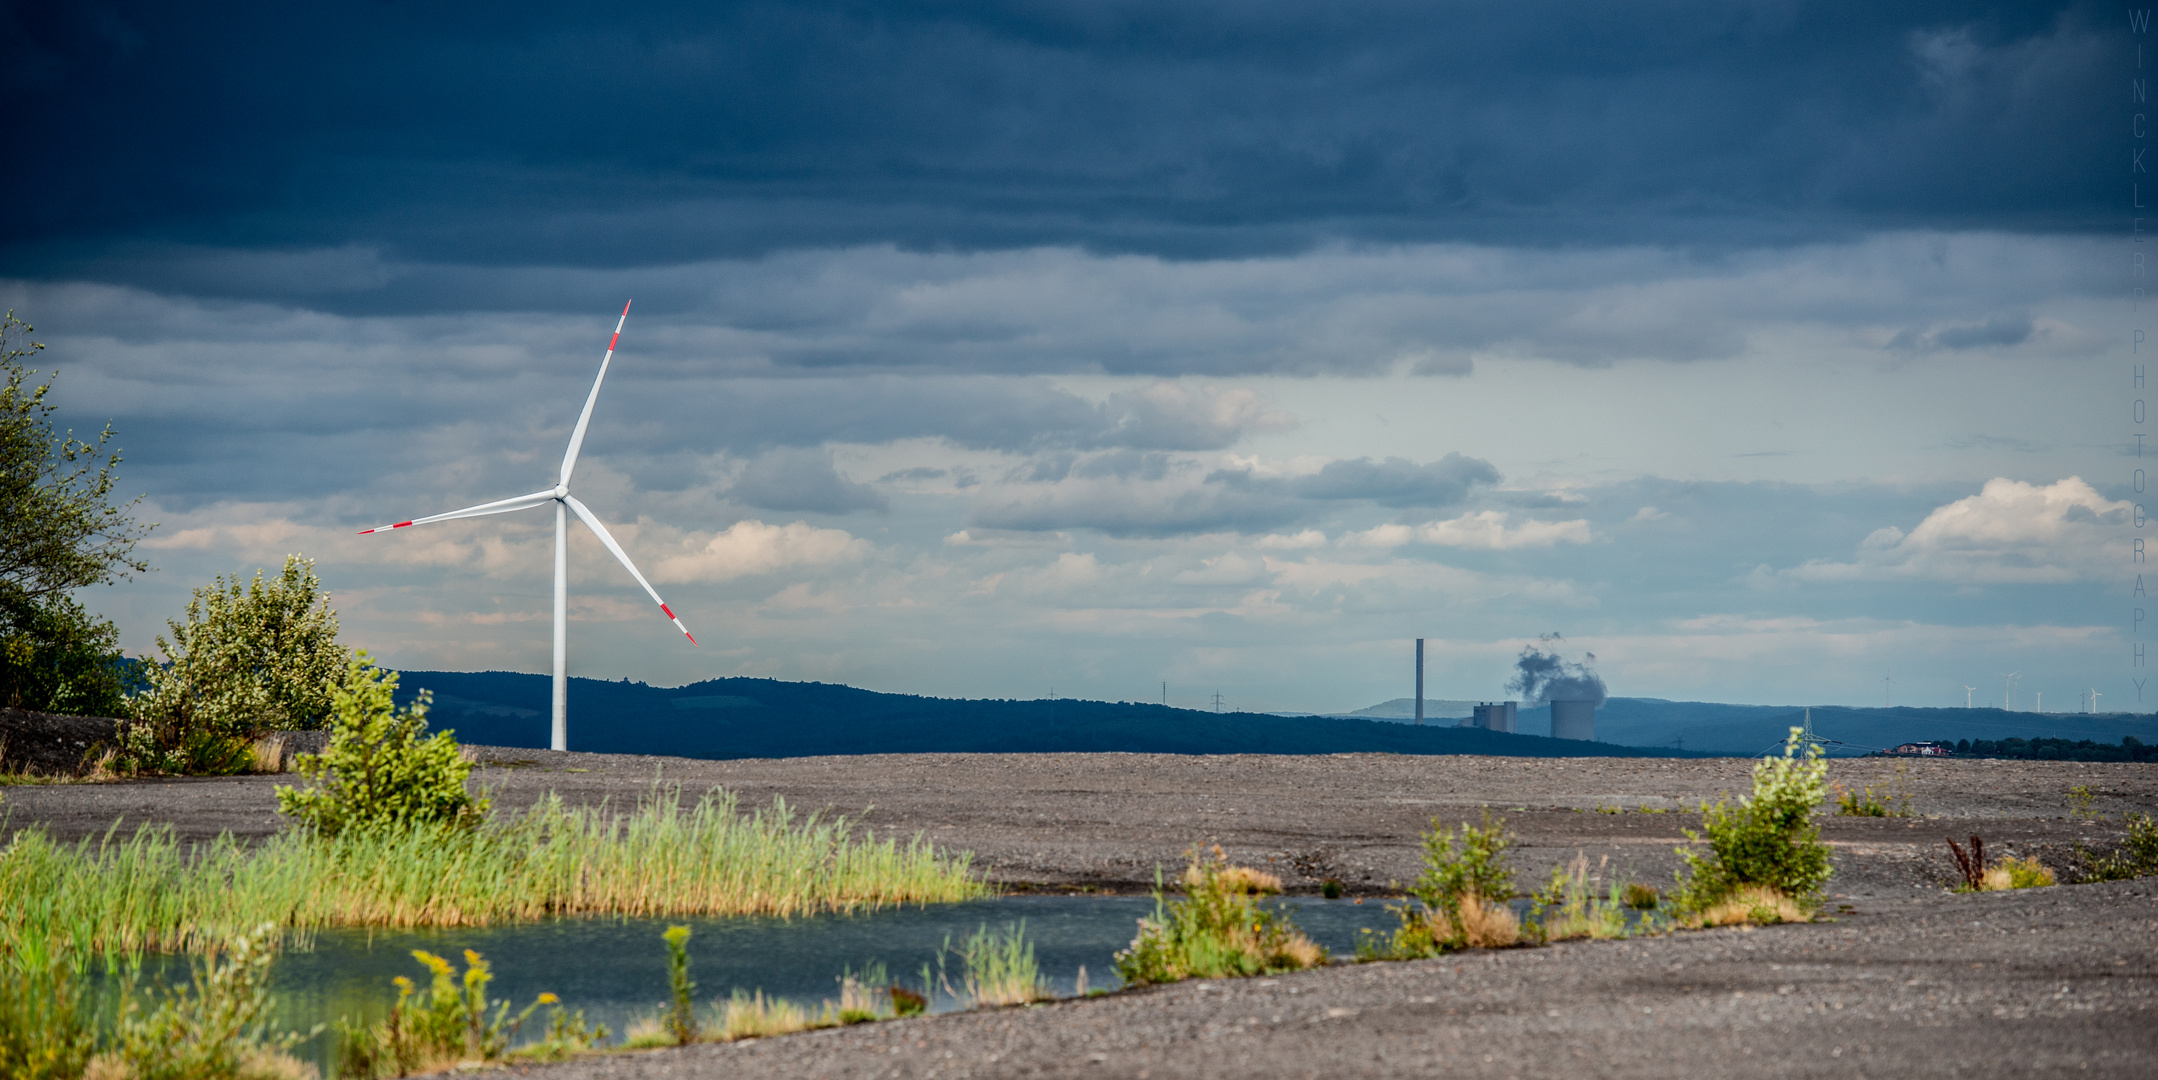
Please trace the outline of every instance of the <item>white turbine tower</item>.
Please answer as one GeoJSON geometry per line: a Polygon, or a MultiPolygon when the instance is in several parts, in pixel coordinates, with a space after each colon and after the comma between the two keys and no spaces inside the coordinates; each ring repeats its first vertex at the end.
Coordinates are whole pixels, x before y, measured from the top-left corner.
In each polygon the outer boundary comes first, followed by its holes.
{"type": "Polygon", "coordinates": [[[1972,694],[1975,689],[1973,686],[1966,685],[1966,709],[1970,709],[1972,704],[1972,694]]]}
{"type": "Polygon", "coordinates": [[[551,749],[559,751],[567,750],[566,599],[567,583],[567,515],[572,512],[588,527],[694,645],[695,640],[598,519],[585,505],[569,494],[570,481],[607,369],[630,308],[626,302],[594,383],[576,423],[555,486],[522,496],[364,530],[362,535],[442,521],[491,515],[536,507],[551,502],[555,504],[552,722],[551,749]]]}

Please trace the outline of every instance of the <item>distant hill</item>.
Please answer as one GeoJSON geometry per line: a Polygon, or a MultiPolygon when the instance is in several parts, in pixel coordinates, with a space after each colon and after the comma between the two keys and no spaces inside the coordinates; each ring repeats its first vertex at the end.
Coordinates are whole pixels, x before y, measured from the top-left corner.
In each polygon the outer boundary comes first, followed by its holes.
{"type": "MultiPolygon", "coordinates": [[[[968,700],[881,693],[839,685],[744,678],[717,679],[676,688],[572,678],[569,689],[571,747],[584,751],[667,755],[713,759],[911,752],[1102,752],[1317,754],[1347,752],[1540,756],[1679,756],[1672,749],[1632,747],[1440,726],[1421,727],[1351,718],[1203,712],[1148,704],[1068,700],[968,700]]],[[[549,736],[550,679],[525,673],[403,671],[398,698],[407,702],[420,688],[434,692],[433,726],[451,728],[465,743],[544,748],[549,736]]]]}
{"type": "MultiPolygon", "coordinates": [[[[1854,755],[1911,741],[2050,737],[2118,743],[2124,735],[2158,743],[2158,715],[2122,713],[2037,713],[1991,709],[1815,706],[1811,708],[1816,735],[1845,744],[1836,752],[1854,755]]],[[[1756,755],[1781,741],[1789,727],[1803,723],[1804,706],[1771,706],[1672,701],[1650,698],[1612,698],[1596,712],[1597,740],[1635,746],[1679,747],[1721,754],[1756,755]]],[[[1516,723],[1522,733],[1549,733],[1549,707],[1520,710],[1516,723]]],[[[1374,716],[1391,715],[1397,702],[1388,702],[1363,712],[1374,716]]]]}

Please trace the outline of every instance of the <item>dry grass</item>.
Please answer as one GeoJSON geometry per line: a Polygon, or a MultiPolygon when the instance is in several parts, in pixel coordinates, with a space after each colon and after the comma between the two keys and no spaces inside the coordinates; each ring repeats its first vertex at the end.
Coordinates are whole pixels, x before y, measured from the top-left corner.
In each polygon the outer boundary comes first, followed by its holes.
{"type": "MultiPolygon", "coordinates": [[[[1253,896],[1281,894],[1284,890],[1280,878],[1272,873],[1245,866],[1230,865],[1218,869],[1213,886],[1227,892],[1253,896]]],[[[1187,868],[1182,879],[1187,889],[1205,885],[1202,870],[1195,865],[1187,868]]]]}
{"type": "Polygon", "coordinates": [[[1505,902],[1487,902],[1472,892],[1462,895],[1459,904],[1459,920],[1462,939],[1467,946],[1474,948],[1500,948],[1511,947],[1520,941],[1519,921],[1505,902]]]}
{"type": "Polygon", "coordinates": [[[253,741],[250,750],[251,758],[250,771],[257,774],[279,774],[285,772],[285,764],[290,746],[290,737],[281,733],[271,733],[253,741]]]}
{"type": "Polygon", "coordinates": [[[836,1016],[818,1016],[792,1002],[779,998],[767,998],[760,989],[752,995],[738,990],[721,1008],[722,1016],[717,1028],[720,1039],[728,1040],[761,1037],[797,1032],[837,1024],[836,1016]]]}
{"type": "MultiPolygon", "coordinates": [[[[240,1061],[231,1080],[317,1080],[318,1073],[314,1065],[300,1060],[279,1050],[263,1048],[251,1052],[240,1061]]],[[[92,1059],[81,1080],[141,1080],[143,1074],[116,1054],[105,1054],[92,1059]]]]}
{"type": "Polygon", "coordinates": [[[1735,889],[1723,900],[1701,911],[1697,916],[1696,926],[1707,927],[1747,924],[1766,925],[1811,921],[1811,914],[1781,891],[1766,886],[1746,885],[1735,889]]]}

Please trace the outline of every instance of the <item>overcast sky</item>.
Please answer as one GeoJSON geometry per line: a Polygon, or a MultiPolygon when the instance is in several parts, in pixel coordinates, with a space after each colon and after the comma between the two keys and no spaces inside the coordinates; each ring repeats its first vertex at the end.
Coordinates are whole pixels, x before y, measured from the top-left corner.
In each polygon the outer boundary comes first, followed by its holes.
{"type": "Polygon", "coordinates": [[[1556,631],[1622,695],[1789,704],[1999,704],[2013,670],[2021,707],[2134,706],[2129,193],[2135,37],[2116,6],[1852,3],[1547,4],[1119,2],[168,5],[0,3],[10,127],[0,299],[36,323],[70,424],[115,426],[148,519],[155,574],[85,595],[142,652],[195,585],[306,552],[335,596],[349,639],[399,667],[547,671],[552,517],[547,510],[363,537],[355,530],[544,487],[624,301],[636,300],[574,483],[703,643],[690,648],[589,535],[572,542],[572,674],[668,684],[738,673],[943,695],[1207,701],[1254,709],[1349,710],[1410,693],[1410,638],[1431,638],[1430,697],[1499,698],[1522,644],[1556,631]]]}

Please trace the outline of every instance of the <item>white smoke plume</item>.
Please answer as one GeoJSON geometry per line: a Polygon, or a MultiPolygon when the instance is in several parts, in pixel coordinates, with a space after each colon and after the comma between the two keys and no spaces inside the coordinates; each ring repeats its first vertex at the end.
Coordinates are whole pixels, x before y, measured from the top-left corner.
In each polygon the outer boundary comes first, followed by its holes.
{"type": "Polygon", "coordinates": [[[1535,707],[1553,701],[1589,700],[1601,707],[1608,695],[1606,685],[1593,669],[1596,658],[1593,653],[1585,653],[1582,662],[1565,661],[1554,646],[1563,640],[1559,634],[1553,633],[1540,638],[1541,645],[1526,645],[1517,661],[1517,674],[1507,687],[1521,694],[1524,707],[1535,707]]]}

